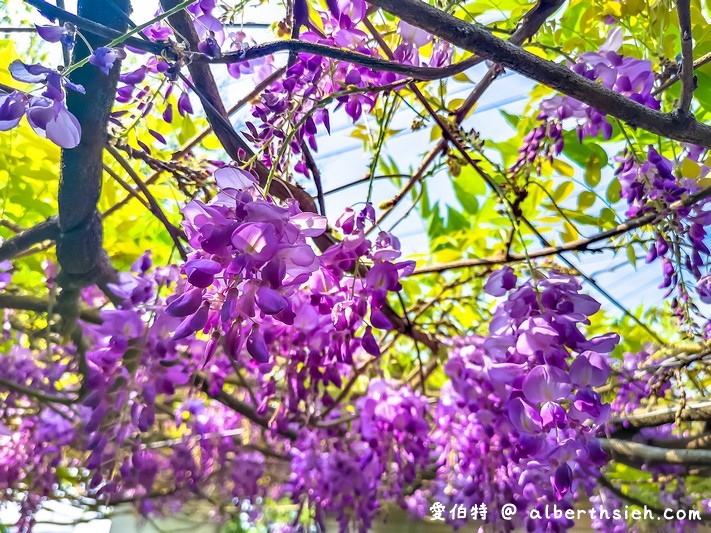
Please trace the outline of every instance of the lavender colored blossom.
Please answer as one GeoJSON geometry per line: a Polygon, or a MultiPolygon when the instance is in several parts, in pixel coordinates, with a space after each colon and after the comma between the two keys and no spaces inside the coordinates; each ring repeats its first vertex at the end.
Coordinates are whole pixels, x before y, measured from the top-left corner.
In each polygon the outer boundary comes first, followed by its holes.
{"type": "Polygon", "coordinates": [[[7,131],[17,126],[22,118],[25,114],[27,109],[28,99],[26,95],[17,91],[11,93],[0,95],[0,131],[7,131]]]}
{"type": "Polygon", "coordinates": [[[108,75],[110,71],[113,67],[116,61],[125,58],[126,56],[125,52],[121,49],[117,48],[100,47],[95,49],[89,58],[89,62],[100,69],[104,74],[108,75]]]}

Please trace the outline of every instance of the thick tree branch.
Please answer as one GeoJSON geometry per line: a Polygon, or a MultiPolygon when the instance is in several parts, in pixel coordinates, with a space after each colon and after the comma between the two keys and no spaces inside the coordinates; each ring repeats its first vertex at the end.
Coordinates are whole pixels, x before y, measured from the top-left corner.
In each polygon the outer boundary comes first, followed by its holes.
{"type": "Polygon", "coordinates": [[[618,456],[626,459],[639,460],[646,464],[676,464],[688,466],[711,466],[711,450],[666,449],[618,439],[604,439],[598,439],[603,449],[611,454],[614,460],[618,456]]]}
{"type": "Polygon", "coordinates": [[[59,235],[58,217],[52,216],[46,220],[5,241],[0,247],[0,261],[12,258],[33,246],[47,240],[55,241],[59,235]]]}
{"type": "MultiPolygon", "coordinates": [[[[71,90],[67,95],[67,106],[80,123],[82,132],[80,144],[75,148],[62,150],[61,175],[58,197],[60,234],[57,245],[57,256],[61,269],[58,280],[63,289],[58,298],[58,308],[68,328],[78,314],[78,299],[81,288],[95,281],[105,290],[108,282],[115,280],[115,272],[103,247],[103,232],[102,221],[97,206],[100,195],[103,172],[103,150],[108,138],[107,128],[109,115],[114,103],[121,63],[117,60],[109,75],[104,75],[92,65],[85,65],[72,73],[72,81],[85,87],[85,95],[71,90]]],[[[107,7],[106,2],[115,1],[118,8],[127,13],[130,9],[130,0],[80,0],[78,6],[79,16],[122,32],[126,30],[126,22],[107,7]]],[[[86,44],[80,40],[74,48],[75,60],[80,60],[91,54],[86,44]]],[[[90,35],[86,38],[93,49],[106,44],[105,39],[90,35]]],[[[110,291],[104,290],[111,297],[110,291]]]]}
{"type": "Polygon", "coordinates": [[[690,6],[690,0],[677,0],[677,9],[681,38],[681,54],[680,77],[682,86],[680,98],[678,102],[677,109],[679,113],[684,115],[689,113],[696,82],[694,74],[693,47],[690,6]]]}
{"type": "Polygon", "coordinates": [[[219,57],[213,58],[197,53],[190,55],[192,62],[205,62],[215,64],[230,64],[248,61],[260,58],[280,52],[299,53],[308,53],[369,68],[375,71],[391,72],[422,81],[438,80],[453,76],[466,70],[481,62],[481,58],[475,56],[454,64],[442,67],[423,67],[404,64],[345,49],[295,39],[264,43],[239,51],[226,53],[219,57]]]}
{"type": "MultiPolygon", "coordinates": [[[[9,309],[29,311],[40,313],[47,313],[49,308],[48,301],[36,297],[4,293],[0,295],[0,309],[9,309]]],[[[93,324],[101,324],[102,321],[98,312],[94,310],[86,309],[80,309],[79,314],[80,319],[93,324]]]]}
{"type": "Polygon", "coordinates": [[[711,128],[688,117],[660,112],[646,107],[577,74],[566,67],[543,59],[503,40],[476,26],[454,17],[419,0],[369,0],[371,4],[377,6],[409,23],[444,39],[457,46],[500,64],[529,78],[574,98],[604,113],[668,138],[711,148],[711,128]]]}
{"type": "Polygon", "coordinates": [[[71,397],[56,395],[33,389],[24,385],[12,382],[6,379],[0,378],[0,391],[5,390],[20,394],[38,400],[42,402],[62,404],[68,405],[76,403],[77,399],[71,397]]]}
{"type": "Polygon", "coordinates": [[[676,420],[683,421],[706,421],[711,420],[711,401],[691,405],[687,405],[680,413],[677,407],[666,408],[639,414],[634,414],[610,420],[610,425],[614,427],[629,427],[633,428],[654,427],[670,423],[674,423],[676,420]]]}

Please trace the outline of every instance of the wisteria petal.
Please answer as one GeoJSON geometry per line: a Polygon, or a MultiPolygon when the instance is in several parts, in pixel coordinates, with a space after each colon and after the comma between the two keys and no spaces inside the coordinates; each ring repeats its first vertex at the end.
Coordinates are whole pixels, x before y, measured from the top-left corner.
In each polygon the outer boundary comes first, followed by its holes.
{"type": "Polygon", "coordinates": [[[571,391],[571,387],[568,376],[560,369],[549,365],[540,365],[535,367],[528,373],[524,379],[522,387],[523,392],[527,400],[534,403],[545,402],[555,402],[567,398],[571,391]]]}
{"type": "Polygon", "coordinates": [[[22,93],[16,91],[9,94],[0,94],[0,131],[7,131],[17,126],[25,113],[28,101],[26,96],[22,93]]]}

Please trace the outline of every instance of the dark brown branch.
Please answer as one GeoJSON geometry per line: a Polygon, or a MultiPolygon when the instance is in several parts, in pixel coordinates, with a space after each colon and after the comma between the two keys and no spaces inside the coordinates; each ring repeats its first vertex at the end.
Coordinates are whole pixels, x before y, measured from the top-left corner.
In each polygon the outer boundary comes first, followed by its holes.
{"type": "Polygon", "coordinates": [[[36,390],[29,387],[0,378],[0,390],[4,389],[16,393],[38,400],[42,402],[53,403],[68,405],[75,403],[77,400],[74,398],[52,394],[36,390]]]}
{"type": "MultiPolygon", "coordinates": [[[[537,4],[522,19],[514,32],[508,40],[512,44],[519,46],[535,35],[548,18],[563,4],[564,0],[539,0],[537,4]]],[[[457,123],[461,123],[484,93],[501,73],[504,70],[498,65],[493,65],[479,82],[475,88],[455,114],[457,123]]]]}
{"type": "MultiPolygon", "coordinates": [[[[228,52],[217,58],[212,58],[196,51],[190,54],[191,61],[208,63],[227,64],[250,61],[280,52],[297,53],[301,52],[315,54],[341,61],[353,63],[379,71],[388,71],[421,80],[433,80],[451,77],[468,69],[480,62],[481,58],[470,58],[459,63],[442,67],[419,67],[388,61],[357,52],[309,42],[294,39],[260,44],[237,52],[228,52]]],[[[75,15],[41,0],[24,0],[48,17],[73,24],[84,32],[111,40],[121,36],[121,32],[83,17],[75,15]]],[[[158,55],[171,50],[166,43],[156,43],[136,37],[129,37],[124,43],[135,48],[158,55]]]]}
{"type": "MultiPolygon", "coordinates": [[[[205,63],[190,63],[189,68],[205,110],[208,120],[228,154],[235,160],[239,160],[240,152],[248,157],[252,156],[252,150],[227,121],[225,110],[209,66],[205,63]]],[[[412,330],[394,310],[386,306],[383,310],[398,331],[406,334],[436,352],[440,345],[436,339],[419,330],[412,330]]],[[[283,199],[294,196],[303,211],[317,212],[313,198],[302,189],[280,181],[279,188],[272,187],[276,196],[283,199]]],[[[169,19],[179,33],[188,39],[188,45],[195,48],[197,43],[197,36],[189,16],[184,11],[173,16],[169,19]]],[[[315,239],[318,247],[323,251],[335,242],[329,233],[315,239]]],[[[266,183],[269,173],[265,166],[257,163],[254,168],[262,184],[266,183]]],[[[162,0],[162,4],[165,9],[173,7],[175,0],[162,0]]]]}
{"type": "Polygon", "coordinates": [[[0,261],[13,258],[14,257],[35,245],[43,242],[49,240],[55,241],[59,235],[58,219],[55,215],[46,220],[5,241],[0,247],[0,261]]]}
{"type": "Polygon", "coordinates": [[[421,67],[404,64],[348,50],[306,41],[294,40],[283,40],[267,43],[263,43],[240,51],[226,53],[219,57],[213,58],[198,53],[190,55],[192,61],[216,64],[230,64],[248,61],[274,54],[279,52],[300,53],[308,53],[366,67],[376,71],[391,72],[422,81],[438,80],[450,77],[462,72],[481,62],[481,58],[472,57],[457,63],[443,67],[421,67]]]}
{"type": "MultiPolygon", "coordinates": [[[[70,328],[78,311],[78,299],[81,288],[95,281],[113,301],[113,296],[107,288],[108,283],[115,280],[116,274],[103,247],[103,232],[102,221],[97,206],[100,195],[103,172],[103,150],[108,138],[107,128],[109,116],[114,102],[120,69],[120,61],[116,61],[109,74],[105,76],[92,65],[86,65],[74,71],[71,75],[72,82],[82,85],[85,89],[85,94],[69,91],[67,95],[67,106],[76,117],[81,127],[81,140],[76,148],[62,150],[61,175],[58,196],[60,235],[57,244],[57,256],[61,269],[58,280],[62,288],[57,304],[66,328],[70,328]]],[[[80,0],[78,4],[78,16],[122,32],[126,30],[126,22],[107,7],[106,1],[114,1],[122,11],[128,12],[130,8],[129,0],[80,0]]],[[[74,49],[75,61],[81,60],[90,54],[87,44],[79,40],[74,49]]],[[[106,38],[87,35],[88,42],[94,49],[106,44],[106,38]]]]}
{"type": "Polygon", "coordinates": [[[651,446],[644,444],[617,439],[604,439],[598,439],[603,449],[611,454],[614,460],[617,456],[633,460],[637,459],[646,464],[676,464],[688,466],[711,466],[711,450],[668,449],[651,446]]]}
{"type": "Polygon", "coordinates": [[[291,440],[295,440],[297,436],[296,432],[290,429],[282,430],[276,427],[272,427],[268,418],[258,415],[254,407],[247,403],[232,396],[224,391],[221,391],[217,394],[210,394],[210,384],[202,377],[196,375],[196,380],[198,385],[203,392],[215,400],[230,408],[234,411],[240,414],[252,422],[266,429],[274,430],[278,434],[291,440]]]}
{"type": "Polygon", "coordinates": [[[654,427],[679,421],[706,421],[711,420],[711,401],[692,405],[688,405],[680,413],[678,407],[672,407],[644,413],[629,415],[624,417],[613,419],[609,423],[614,427],[630,427],[635,428],[650,427],[654,427]]]}
{"type": "Polygon", "coordinates": [[[681,38],[681,52],[680,77],[682,86],[680,98],[677,106],[677,110],[680,114],[684,115],[689,113],[696,82],[694,73],[693,46],[690,7],[690,0],[677,0],[677,9],[681,38]]]}
{"type": "MultiPolygon", "coordinates": [[[[28,311],[39,313],[47,313],[49,308],[49,304],[47,300],[42,299],[30,296],[16,295],[4,293],[0,295],[0,309],[10,309],[28,311]]],[[[94,310],[86,309],[80,309],[79,314],[80,319],[93,324],[101,324],[102,321],[98,312],[94,310]]]]}
{"type": "Polygon", "coordinates": [[[107,145],[107,150],[129,175],[139,189],[145,196],[148,202],[151,213],[161,222],[168,232],[176,247],[183,261],[187,261],[187,252],[181,240],[185,238],[184,233],[173,225],[167,218],[162,209],[146,185],[133,169],[128,161],[111,145],[107,145]]]}
{"type": "MultiPolygon", "coordinates": [[[[422,267],[416,270],[414,274],[422,274],[440,272],[456,269],[510,263],[559,254],[565,252],[588,250],[591,244],[610,239],[646,225],[654,223],[664,216],[654,213],[649,214],[631,219],[609,230],[603,231],[593,236],[576,240],[556,247],[547,247],[540,250],[528,252],[527,254],[511,254],[507,256],[479,259],[465,259],[442,264],[422,267]]],[[[672,211],[693,205],[711,195],[711,187],[707,187],[681,200],[676,202],[669,207],[672,211]]]]}
{"type": "Polygon", "coordinates": [[[454,17],[419,0],[370,0],[371,4],[377,6],[411,24],[442,38],[457,46],[500,64],[529,78],[574,98],[604,113],[668,138],[711,148],[711,128],[688,117],[664,113],[646,107],[577,74],[566,67],[543,59],[503,40],[476,26],[454,17]]]}

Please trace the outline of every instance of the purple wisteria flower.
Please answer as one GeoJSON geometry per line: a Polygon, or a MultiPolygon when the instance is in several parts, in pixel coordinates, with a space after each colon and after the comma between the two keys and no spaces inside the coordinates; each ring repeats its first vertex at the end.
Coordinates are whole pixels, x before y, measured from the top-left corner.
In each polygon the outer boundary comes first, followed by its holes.
{"type": "Polygon", "coordinates": [[[76,34],[76,28],[73,24],[66,22],[62,26],[48,25],[35,25],[39,36],[44,40],[51,43],[55,43],[60,42],[70,50],[74,47],[76,34]]]}
{"type": "Polygon", "coordinates": [[[12,264],[10,260],[4,260],[0,262],[0,291],[6,288],[9,284],[11,280],[12,274],[11,272],[12,268],[12,264]]]}
{"type": "Polygon", "coordinates": [[[15,79],[28,83],[45,83],[45,90],[41,96],[31,97],[17,91],[5,96],[0,97],[0,131],[7,130],[17,126],[22,116],[26,115],[29,123],[38,135],[46,137],[62,148],[69,149],[76,147],[81,139],[81,128],[77,118],[67,110],[65,99],[65,87],[83,94],[84,90],[80,85],[74,84],[64,77],[57,71],[37,64],[27,65],[17,60],[10,64],[9,70],[15,79]]]}
{"type": "Polygon", "coordinates": [[[7,131],[17,126],[26,112],[28,101],[27,95],[18,91],[7,94],[0,94],[0,131],[7,131]]]}
{"type": "Polygon", "coordinates": [[[492,296],[499,297],[505,295],[507,292],[515,287],[517,279],[512,268],[507,266],[506,266],[491,274],[484,286],[484,291],[492,296]]]}
{"type": "MultiPolygon", "coordinates": [[[[486,521],[497,522],[494,529],[505,531],[522,525],[532,531],[563,530],[571,525],[567,520],[551,518],[528,520],[532,512],[553,503],[562,508],[572,508],[574,494],[592,491],[600,468],[607,460],[596,437],[609,412],[609,408],[592,388],[606,381],[610,373],[605,354],[614,348],[617,337],[605,335],[588,340],[581,330],[601,305],[581,291],[580,283],[569,277],[554,272],[548,278],[525,282],[517,287],[514,272],[502,269],[492,274],[486,285],[492,292],[508,296],[496,309],[487,338],[472,337],[455,340],[444,371],[451,381],[442,388],[439,402],[434,413],[436,430],[431,439],[436,443],[437,470],[435,483],[429,494],[433,500],[443,502],[447,508],[461,504],[466,508],[484,502],[490,510],[486,521]],[[525,511],[516,523],[498,523],[500,506],[512,502],[525,511]]],[[[453,525],[464,525],[463,520],[452,520],[453,525]]]]}
{"type": "Polygon", "coordinates": [[[81,128],[77,119],[67,108],[64,102],[42,97],[32,97],[29,102],[27,110],[27,117],[28,121],[37,134],[46,137],[62,148],[69,149],[76,147],[81,139],[81,128]]]}
{"type": "MultiPolygon", "coordinates": [[[[539,119],[543,122],[524,137],[524,144],[519,150],[519,156],[512,170],[534,163],[540,155],[545,158],[551,159],[562,152],[564,145],[563,134],[563,124],[570,122],[575,125],[578,137],[581,142],[586,137],[595,137],[602,133],[603,139],[610,139],[613,131],[612,124],[604,114],[572,97],[561,95],[556,95],[541,101],[539,119]]],[[[653,109],[660,109],[660,102],[653,94],[654,73],[651,62],[622,55],[618,53],[623,44],[622,28],[618,26],[611,29],[605,42],[596,52],[581,53],[576,64],[569,66],[575,73],[653,109]]]]}
{"type": "Polygon", "coordinates": [[[89,58],[89,63],[99,68],[107,76],[117,60],[123,59],[127,56],[123,49],[117,48],[100,47],[95,49],[89,58]]]}
{"type": "Polygon", "coordinates": [[[699,297],[701,301],[707,304],[711,304],[711,275],[706,275],[698,281],[696,287],[699,297]]]}

